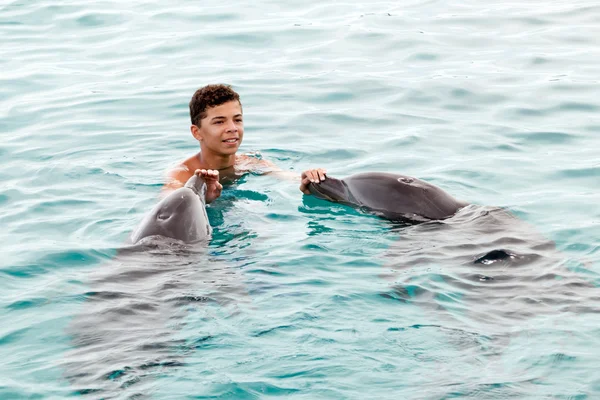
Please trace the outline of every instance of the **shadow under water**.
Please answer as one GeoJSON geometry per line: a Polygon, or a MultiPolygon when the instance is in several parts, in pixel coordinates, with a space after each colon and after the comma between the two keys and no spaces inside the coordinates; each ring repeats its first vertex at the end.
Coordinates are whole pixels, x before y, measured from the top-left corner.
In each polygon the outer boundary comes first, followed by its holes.
{"type": "Polygon", "coordinates": [[[208,246],[194,247],[175,242],[149,241],[143,245],[125,249],[106,265],[86,276],[85,282],[87,289],[81,311],[74,318],[68,329],[73,349],[65,355],[62,367],[76,394],[108,399],[125,396],[129,398],[144,396],[153,391],[143,383],[152,384],[153,377],[166,374],[171,368],[184,366],[184,356],[193,350],[194,346],[189,340],[177,338],[177,334],[185,325],[184,318],[194,306],[208,307],[212,303],[223,305],[235,300],[235,305],[248,296],[235,272],[210,256],[208,246]]]}
{"type": "Polygon", "coordinates": [[[479,328],[486,327],[492,333],[508,332],[520,321],[542,314],[571,313],[600,313],[600,298],[596,286],[582,275],[567,268],[568,257],[557,250],[553,242],[545,238],[526,223],[503,209],[471,205],[464,208],[450,219],[409,226],[398,226],[391,229],[399,237],[385,254],[387,270],[382,276],[395,281],[391,290],[382,296],[417,304],[439,315],[440,310],[451,320],[461,319],[462,323],[472,323],[479,328]]]}

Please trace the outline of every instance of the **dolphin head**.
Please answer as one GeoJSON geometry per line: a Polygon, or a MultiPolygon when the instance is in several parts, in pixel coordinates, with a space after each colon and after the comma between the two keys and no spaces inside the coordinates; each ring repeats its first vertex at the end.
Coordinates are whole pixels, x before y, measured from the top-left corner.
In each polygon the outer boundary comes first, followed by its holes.
{"type": "Polygon", "coordinates": [[[190,178],[189,178],[184,187],[189,188],[195,193],[196,193],[203,203],[206,203],[205,195],[206,197],[206,184],[203,178],[196,174],[195,174],[190,178]]]}
{"type": "Polygon", "coordinates": [[[210,237],[212,231],[206,209],[206,184],[203,178],[193,175],[186,183],[184,187],[175,190],[169,193],[147,214],[131,236],[132,243],[137,243],[146,237],[157,236],[166,237],[188,243],[199,242],[210,237]]]}
{"type": "Polygon", "coordinates": [[[308,186],[309,191],[316,197],[325,200],[337,202],[345,202],[352,197],[345,183],[339,179],[328,177],[319,183],[310,183],[308,186]]]}

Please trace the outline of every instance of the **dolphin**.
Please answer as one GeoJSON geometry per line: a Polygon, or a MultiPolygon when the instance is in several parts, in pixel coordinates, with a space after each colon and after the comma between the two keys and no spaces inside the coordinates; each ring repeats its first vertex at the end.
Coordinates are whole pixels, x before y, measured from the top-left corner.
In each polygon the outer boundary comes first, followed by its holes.
{"type": "MultiPolygon", "coordinates": [[[[96,271],[86,271],[81,296],[86,299],[81,311],[74,316],[68,326],[72,347],[65,355],[62,366],[65,376],[81,396],[88,394],[95,398],[135,397],[135,393],[143,392],[136,383],[147,385],[144,381],[168,373],[167,368],[182,366],[182,343],[175,338],[177,331],[173,326],[180,326],[187,309],[206,302],[230,300],[215,288],[215,281],[222,283],[233,276],[227,268],[207,258],[208,249],[204,246],[187,246],[209,240],[212,231],[205,207],[206,182],[196,174],[186,182],[185,186],[172,192],[161,200],[144,216],[139,225],[129,236],[126,246],[120,248],[116,256],[96,271]]],[[[235,292],[237,286],[233,283],[228,286],[235,292]]]]}
{"type": "Polygon", "coordinates": [[[206,183],[201,177],[195,174],[186,183],[183,187],[172,192],[160,201],[144,218],[139,225],[132,233],[130,237],[131,243],[136,244],[146,238],[159,236],[173,239],[188,243],[192,243],[208,239],[212,233],[206,210],[206,183]]]}
{"type": "Polygon", "coordinates": [[[413,177],[392,173],[374,172],[358,173],[342,179],[337,179],[329,176],[319,183],[310,183],[308,188],[315,197],[356,207],[367,210],[387,219],[409,223],[413,224],[435,220],[441,220],[451,217],[460,209],[469,204],[456,199],[438,187],[413,177]]]}

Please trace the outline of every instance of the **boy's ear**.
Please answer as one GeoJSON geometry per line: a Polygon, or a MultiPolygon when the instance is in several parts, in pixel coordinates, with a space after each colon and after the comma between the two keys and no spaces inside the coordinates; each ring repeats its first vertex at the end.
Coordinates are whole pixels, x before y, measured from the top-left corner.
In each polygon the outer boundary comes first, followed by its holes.
{"type": "Polygon", "coordinates": [[[191,125],[190,129],[193,137],[197,140],[200,141],[202,140],[202,136],[199,128],[195,125],[191,125]]]}

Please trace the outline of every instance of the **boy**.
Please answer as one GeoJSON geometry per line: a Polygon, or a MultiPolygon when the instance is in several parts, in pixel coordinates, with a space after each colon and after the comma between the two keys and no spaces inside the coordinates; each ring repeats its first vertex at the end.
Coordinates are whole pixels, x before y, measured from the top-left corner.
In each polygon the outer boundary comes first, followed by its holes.
{"type": "MultiPolygon", "coordinates": [[[[244,154],[236,154],[243,139],[244,131],[242,107],[239,96],[229,85],[216,84],[206,86],[197,90],[194,94],[189,104],[191,123],[190,130],[195,139],[199,141],[201,151],[187,159],[174,169],[168,173],[168,181],[163,189],[164,192],[176,189],[183,186],[188,179],[195,173],[203,177],[207,185],[206,202],[210,203],[221,195],[222,187],[221,182],[231,181],[248,172],[257,171],[264,173],[271,173],[275,172],[289,178],[290,174],[283,171],[271,162],[244,154]]],[[[307,186],[310,181],[317,182],[325,179],[325,171],[321,169],[315,169],[302,172],[300,190],[308,195],[307,186]]]]}

